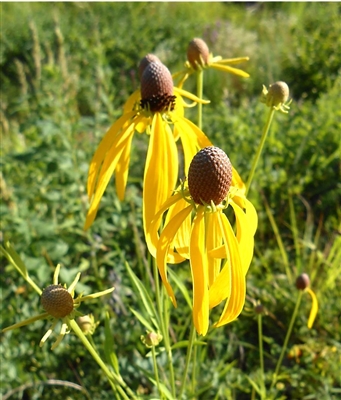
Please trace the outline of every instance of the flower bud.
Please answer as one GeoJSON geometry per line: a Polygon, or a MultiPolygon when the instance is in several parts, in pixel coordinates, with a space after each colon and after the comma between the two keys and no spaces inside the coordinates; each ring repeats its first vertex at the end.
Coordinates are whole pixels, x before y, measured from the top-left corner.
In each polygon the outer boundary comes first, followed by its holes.
{"type": "Polygon", "coordinates": [[[68,315],[72,312],[74,307],[73,303],[73,299],[70,293],[65,288],[60,285],[50,285],[43,290],[41,297],[41,303],[46,312],[52,316],[56,318],[62,318],[68,315]]]}
{"type": "Polygon", "coordinates": [[[91,336],[94,332],[98,324],[99,323],[96,323],[92,314],[88,315],[85,315],[77,318],[77,323],[85,335],[90,334],[91,336]]]}
{"type": "Polygon", "coordinates": [[[141,341],[147,346],[145,347],[149,347],[149,348],[157,346],[162,341],[163,337],[159,333],[153,332],[148,332],[147,335],[142,335],[141,337],[141,341]]]}
{"type": "Polygon", "coordinates": [[[300,290],[305,290],[310,284],[310,280],[309,276],[305,273],[304,273],[297,277],[296,282],[296,288],[300,290]]]}
{"type": "Polygon", "coordinates": [[[199,151],[194,157],[189,167],[188,182],[189,191],[195,203],[200,204],[206,204],[210,205],[212,201],[216,205],[220,204],[226,197],[230,188],[232,179],[232,166],[230,161],[224,151],[217,147],[209,146],[199,151]]]}
{"type": "Polygon", "coordinates": [[[193,69],[197,69],[201,67],[205,67],[208,63],[209,59],[209,49],[207,45],[202,39],[198,38],[194,38],[189,44],[187,50],[187,58],[189,62],[193,69]]]}
{"type": "Polygon", "coordinates": [[[284,82],[280,81],[273,83],[269,88],[268,95],[267,95],[272,106],[278,107],[280,105],[284,103],[288,100],[289,96],[289,89],[288,85],[284,82]]]}
{"type": "Polygon", "coordinates": [[[175,97],[173,94],[173,82],[171,74],[167,67],[161,63],[157,62],[151,62],[145,68],[141,78],[141,107],[146,108],[153,112],[157,112],[164,111],[168,109],[173,110],[175,102],[175,97]]]}

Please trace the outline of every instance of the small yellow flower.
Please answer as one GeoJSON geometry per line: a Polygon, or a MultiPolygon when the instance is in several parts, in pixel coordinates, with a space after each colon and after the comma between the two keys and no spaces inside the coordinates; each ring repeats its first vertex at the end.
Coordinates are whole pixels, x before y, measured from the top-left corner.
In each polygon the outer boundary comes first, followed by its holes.
{"type": "Polygon", "coordinates": [[[110,128],[99,145],[91,161],[88,174],[87,191],[90,203],[85,225],[85,229],[89,228],[95,219],[99,206],[100,201],[112,175],[115,174],[116,189],[119,199],[123,201],[128,175],[132,139],[135,131],[139,133],[146,132],[149,136],[149,144],[144,171],[143,198],[143,214],[144,228],[147,220],[149,223],[161,205],[175,188],[178,178],[179,171],[178,152],[176,142],[181,139],[184,155],[184,167],[187,172],[191,159],[200,148],[212,145],[204,133],[194,124],[184,117],[184,103],[181,96],[185,96],[195,102],[207,103],[188,92],[174,87],[170,71],[160,62],[147,60],[146,64],[142,70],[140,93],[132,96],[125,105],[123,114],[110,128]]]}
{"type": "Polygon", "coordinates": [[[241,77],[248,78],[250,75],[241,69],[235,68],[228,65],[238,64],[249,60],[249,57],[241,57],[228,59],[224,59],[220,56],[213,56],[204,40],[195,37],[189,44],[187,50],[187,60],[185,64],[185,69],[173,75],[174,78],[181,78],[178,86],[181,87],[186,79],[192,74],[203,69],[211,68],[236,75],[241,77]]]}
{"type": "Polygon", "coordinates": [[[163,204],[147,229],[146,238],[149,250],[156,259],[162,281],[174,305],[177,305],[173,290],[167,276],[167,263],[176,264],[189,259],[193,284],[193,321],[198,334],[206,335],[209,325],[209,310],[226,300],[225,306],[219,319],[215,324],[216,328],[236,319],[242,310],[245,302],[246,288],[245,277],[253,256],[254,236],[257,226],[257,215],[253,206],[245,197],[245,191],[233,185],[233,168],[227,156],[220,148],[210,146],[199,151],[193,159],[189,169],[188,178],[179,191],[172,196],[163,204]],[[236,234],[234,231],[224,211],[231,204],[236,220],[236,234]],[[158,232],[162,224],[164,226],[159,237],[158,232]],[[168,211],[164,220],[162,217],[168,211]]]}
{"type": "Polygon", "coordinates": [[[312,289],[310,289],[310,280],[309,276],[305,273],[304,273],[300,275],[299,275],[296,280],[296,288],[305,292],[309,293],[309,296],[310,294],[312,300],[312,304],[310,313],[307,325],[309,329],[311,329],[315,320],[318,310],[318,301],[316,296],[312,289]]]}
{"type": "Polygon", "coordinates": [[[114,288],[107,289],[107,290],[84,296],[80,295],[76,298],[74,298],[74,290],[80,277],[80,273],[77,274],[74,280],[68,288],[65,287],[58,283],[58,278],[60,269],[60,265],[57,265],[54,275],[53,283],[45,288],[41,293],[41,304],[45,311],[45,312],[8,327],[1,331],[4,332],[24,326],[39,320],[46,319],[52,320],[52,324],[40,342],[40,346],[42,346],[54,330],[59,321],[62,323],[59,335],[51,348],[53,350],[57,347],[67,333],[71,332],[70,321],[78,316],[83,316],[76,309],[80,306],[81,302],[103,296],[112,292],[114,288]]]}

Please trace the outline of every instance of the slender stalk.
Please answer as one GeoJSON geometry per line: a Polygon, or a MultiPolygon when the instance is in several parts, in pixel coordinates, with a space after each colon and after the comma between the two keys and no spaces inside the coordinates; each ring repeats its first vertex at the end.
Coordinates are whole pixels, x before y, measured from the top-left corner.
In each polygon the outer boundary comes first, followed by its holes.
{"type": "Polygon", "coordinates": [[[185,386],[187,376],[192,353],[193,345],[196,337],[196,333],[193,322],[192,320],[190,335],[188,344],[185,365],[185,369],[184,369],[181,383],[180,390],[178,398],[181,399],[185,386]]]}
{"type": "Polygon", "coordinates": [[[170,381],[172,394],[175,399],[175,382],[173,364],[172,358],[172,354],[169,337],[168,321],[167,314],[165,309],[168,307],[162,307],[161,296],[161,292],[160,288],[159,281],[158,271],[155,259],[153,259],[153,272],[155,284],[155,290],[156,302],[159,315],[160,319],[161,329],[165,346],[168,362],[170,377],[170,381]]]}
{"type": "Polygon", "coordinates": [[[155,376],[155,380],[157,384],[158,391],[159,393],[160,399],[162,398],[162,394],[160,386],[159,376],[158,371],[158,367],[156,359],[156,355],[155,348],[153,345],[152,350],[152,354],[153,364],[155,376]]]}
{"type": "Polygon", "coordinates": [[[286,351],[289,339],[291,335],[295,320],[297,316],[303,293],[303,291],[299,290],[294,311],[292,315],[290,323],[287,332],[282,349],[281,353],[276,366],[275,372],[273,375],[273,377],[270,389],[272,389],[276,383],[277,379],[283,359],[284,355],[286,351]]]}
{"type": "Polygon", "coordinates": [[[262,315],[261,313],[257,315],[258,319],[258,329],[259,349],[260,366],[261,374],[261,380],[262,390],[262,394],[264,394],[266,399],[266,393],[263,393],[264,387],[265,389],[264,374],[264,363],[263,344],[262,325],[262,315]]]}
{"type": "Polygon", "coordinates": [[[249,190],[253,179],[256,168],[258,164],[261,153],[268,134],[275,110],[271,108],[270,107],[268,117],[264,127],[263,130],[260,142],[255,156],[253,162],[252,166],[246,185],[246,191],[245,195],[247,196],[249,190]]]}
{"type": "Polygon", "coordinates": [[[132,399],[136,399],[135,395],[125,383],[121,377],[116,375],[114,372],[110,371],[101,358],[92,346],[78,325],[74,319],[68,321],[71,328],[78,337],[89,352],[100,367],[108,378],[110,383],[113,388],[113,390],[119,392],[123,400],[127,400],[132,399]],[[123,389],[124,388],[129,395],[129,398],[123,389]]]}
{"type": "MultiPolygon", "coordinates": [[[[202,99],[203,93],[203,70],[199,70],[196,74],[197,78],[197,96],[198,98],[202,99]]],[[[197,104],[198,110],[198,121],[197,125],[201,130],[202,128],[202,104],[200,103],[197,104]]]]}

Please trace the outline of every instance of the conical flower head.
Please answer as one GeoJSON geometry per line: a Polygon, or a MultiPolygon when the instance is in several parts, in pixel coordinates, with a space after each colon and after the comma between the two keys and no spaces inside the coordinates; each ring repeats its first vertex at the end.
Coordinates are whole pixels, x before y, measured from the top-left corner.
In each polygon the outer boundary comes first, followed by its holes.
{"type": "Polygon", "coordinates": [[[278,106],[281,104],[283,104],[288,100],[289,96],[289,88],[288,86],[285,82],[279,81],[270,85],[268,93],[268,96],[273,106],[278,106]]]}
{"type": "Polygon", "coordinates": [[[74,306],[72,297],[68,290],[60,285],[49,285],[42,293],[41,298],[41,302],[43,307],[46,312],[55,318],[62,318],[70,314],[73,310],[74,306]]]}
{"type": "Polygon", "coordinates": [[[209,146],[199,151],[194,157],[189,167],[188,182],[189,191],[195,203],[200,205],[213,203],[216,205],[220,204],[226,197],[231,185],[232,177],[232,166],[230,160],[223,150],[217,147],[209,146]]]}
{"type": "Polygon", "coordinates": [[[198,66],[203,67],[207,65],[208,65],[209,57],[209,49],[207,45],[202,39],[198,38],[194,38],[189,44],[187,50],[187,58],[193,69],[198,69],[198,66]]]}
{"type": "Polygon", "coordinates": [[[174,109],[175,97],[173,94],[173,82],[171,74],[166,66],[159,62],[151,62],[145,68],[141,78],[141,107],[148,109],[153,112],[159,112],[174,109]]]}
{"type": "Polygon", "coordinates": [[[143,58],[140,62],[138,70],[139,75],[139,79],[141,80],[143,73],[145,69],[150,63],[154,62],[161,63],[160,59],[155,55],[150,53],[143,57],[143,58]]]}
{"type": "Polygon", "coordinates": [[[310,279],[308,275],[305,273],[303,273],[297,277],[296,282],[296,288],[300,290],[305,290],[308,286],[309,288],[310,283],[310,279]]]}

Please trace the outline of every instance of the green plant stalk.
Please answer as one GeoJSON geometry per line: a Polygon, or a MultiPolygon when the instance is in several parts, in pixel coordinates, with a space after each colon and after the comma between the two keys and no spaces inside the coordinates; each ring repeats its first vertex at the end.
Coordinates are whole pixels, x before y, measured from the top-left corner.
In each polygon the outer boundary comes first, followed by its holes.
{"type": "Polygon", "coordinates": [[[300,275],[302,272],[302,267],[300,249],[298,241],[298,232],[297,223],[296,219],[294,206],[292,196],[292,195],[289,191],[289,203],[291,227],[294,243],[295,248],[297,275],[300,275]]]}
{"type": "Polygon", "coordinates": [[[152,347],[152,354],[153,364],[155,376],[155,381],[157,382],[157,386],[160,398],[161,400],[162,396],[162,392],[160,386],[159,376],[158,371],[158,367],[156,357],[155,347],[153,345],[152,347]]]}
{"type": "MultiPolygon", "coordinates": [[[[193,320],[192,319],[190,335],[188,344],[185,365],[185,369],[184,369],[180,388],[179,397],[177,398],[181,399],[182,397],[185,386],[186,380],[188,373],[191,358],[193,346],[196,336],[196,332],[194,326],[193,320]]],[[[195,365],[194,364],[193,369],[195,369],[195,365]]]]}
{"type": "Polygon", "coordinates": [[[259,348],[260,368],[261,372],[261,376],[262,394],[262,398],[266,398],[266,392],[264,392],[265,387],[264,376],[264,363],[263,344],[262,324],[262,314],[258,314],[257,318],[258,322],[258,330],[259,348]]]}
{"type": "Polygon", "coordinates": [[[274,372],[272,381],[270,389],[272,389],[276,383],[277,379],[283,359],[284,355],[286,351],[289,339],[291,335],[295,320],[296,320],[297,315],[301,301],[303,293],[303,291],[299,290],[294,311],[293,312],[289,326],[286,335],[282,349],[281,353],[276,366],[275,372],[274,372]]]}
{"type": "Polygon", "coordinates": [[[249,176],[246,185],[246,189],[245,196],[247,196],[249,190],[254,176],[255,171],[259,161],[259,159],[263,149],[271,124],[275,111],[274,109],[270,108],[269,111],[268,117],[264,127],[263,130],[260,142],[255,156],[253,162],[249,176]]]}
{"type": "MultiPolygon", "coordinates": [[[[202,99],[203,93],[203,70],[199,70],[196,74],[197,78],[197,96],[198,98],[202,99]]],[[[197,104],[198,108],[198,121],[197,126],[200,128],[198,129],[202,129],[202,104],[200,103],[197,104]]]]}
{"type": "Polygon", "coordinates": [[[172,394],[175,399],[175,382],[173,364],[172,358],[172,354],[169,337],[168,320],[163,309],[161,301],[161,293],[160,289],[158,271],[155,259],[153,259],[153,272],[155,284],[155,290],[156,302],[159,315],[161,328],[164,342],[167,356],[170,376],[170,381],[172,394]]]}
{"type": "Polygon", "coordinates": [[[117,376],[115,373],[110,371],[101,358],[92,346],[78,325],[75,320],[71,319],[68,322],[71,328],[78,337],[89,352],[108,378],[111,385],[115,391],[118,391],[124,400],[135,399],[136,397],[135,395],[125,383],[122,378],[117,376]],[[126,390],[130,397],[127,396],[123,389],[124,388],[126,390]]]}

